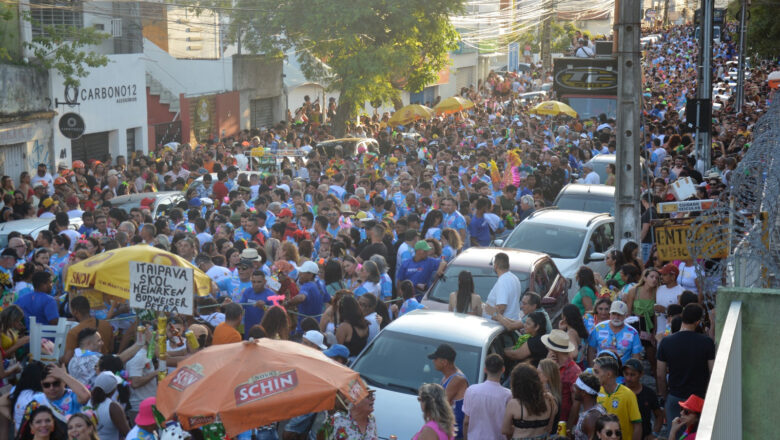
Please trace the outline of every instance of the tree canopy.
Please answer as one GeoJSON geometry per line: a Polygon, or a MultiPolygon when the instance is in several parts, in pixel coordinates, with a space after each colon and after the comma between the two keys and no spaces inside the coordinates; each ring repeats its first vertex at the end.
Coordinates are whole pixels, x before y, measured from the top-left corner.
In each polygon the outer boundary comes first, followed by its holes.
{"type": "Polygon", "coordinates": [[[327,79],[328,89],[340,92],[338,113],[336,117],[336,134],[342,134],[345,122],[354,118],[367,100],[389,102],[399,97],[399,89],[416,92],[437,79],[438,72],[447,66],[449,61],[448,52],[456,48],[458,34],[450,23],[449,16],[462,11],[464,0],[238,0],[225,3],[225,0],[194,0],[198,7],[213,8],[229,18],[227,41],[234,43],[240,40],[242,49],[254,53],[279,56],[290,50],[295,50],[305,75],[312,80],[327,79]],[[326,71],[317,60],[324,62],[330,69],[326,71]]]}
{"type": "MultiPolygon", "coordinates": [[[[749,7],[749,12],[747,24],[747,54],[755,54],[760,58],[764,58],[775,59],[780,53],[780,20],[778,20],[777,4],[770,2],[757,2],[753,1],[749,7]]],[[[740,0],[734,0],[729,4],[728,13],[730,19],[738,20],[741,2],[740,0]]]]}

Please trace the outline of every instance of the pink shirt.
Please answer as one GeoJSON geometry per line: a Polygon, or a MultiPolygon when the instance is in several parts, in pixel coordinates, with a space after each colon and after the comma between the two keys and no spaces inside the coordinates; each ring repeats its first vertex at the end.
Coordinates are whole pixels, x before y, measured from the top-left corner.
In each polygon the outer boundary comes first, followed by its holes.
{"type": "Polygon", "coordinates": [[[417,440],[420,434],[425,427],[428,427],[434,430],[437,435],[439,440],[453,440],[453,437],[448,436],[447,434],[442,431],[438,425],[438,423],[432,420],[426,423],[421,429],[413,438],[412,440],[417,440]]]}

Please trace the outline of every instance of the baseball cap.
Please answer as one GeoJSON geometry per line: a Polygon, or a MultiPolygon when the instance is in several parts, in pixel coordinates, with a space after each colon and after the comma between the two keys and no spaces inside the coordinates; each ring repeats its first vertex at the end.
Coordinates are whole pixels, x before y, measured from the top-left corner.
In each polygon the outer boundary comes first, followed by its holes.
{"type": "Polygon", "coordinates": [[[618,300],[613,302],[610,309],[610,313],[616,313],[624,316],[628,314],[628,308],[626,303],[618,300]]]}
{"type": "Polygon", "coordinates": [[[53,205],[57,205],[55,204],[59,203],[50,197],[49,197],[45,199],[41,202],[41,203],[44,208],[48,208],[52,206],[53,205]]]}
{"type": "Polygon", "coordinates": [[[327,350],[327,346],[324,343],[324,338],[321,332],[314,330],[309,330],[303,334],[302,338],[310,342],[318,347],[323,350],[327,350]]]}
{"type": "Polygon", "coordinates": [[[414,246],[414,250],[417,251],[417,250],[430,251],[431,249],[430,245],[424,240],[419,240],[414,246]]]}
{"type": "Polygon", "coordinates": [[[298,268],[298,272],[301,273],[305,273],[318,274],[319,272],[319,268],[317,264],[311,261],[306,261],[298,268]]]}
{"type": "Polygon", "coordinates": [[[453,347],[448,344],[442,344],[438,346],[435,352],[427,356],[430,359],[444,359],[449,361],[453,363],[456,357],[456,353],[453,347]]]}
{"type": "Polygon", "coordinates": [[[198,207],[202,206],[202,201],[197,197],[190,199],[188,203],[190,207],[198,207]]]}
{"type": "Polygon", "coordinates": [[[330,358],[340,357],[346,359],[350,357],[349,349],[345,346],[340,344],[334,344],[329,348],[323,351],[323,354],[330,358]]]}
{"type": "Polygon", "coordinates": [[[94,387],[102,389],[106,394],[110,396],[115,390],[117,386],[117,378],[112,373],[104,371],[97,376],[94,381],[94,387]]]}

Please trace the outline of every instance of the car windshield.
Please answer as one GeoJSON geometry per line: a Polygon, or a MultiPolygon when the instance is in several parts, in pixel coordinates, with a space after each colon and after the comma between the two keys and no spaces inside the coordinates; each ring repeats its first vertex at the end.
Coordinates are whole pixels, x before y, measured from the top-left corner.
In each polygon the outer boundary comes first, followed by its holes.
{"type": "Polygon", "coordinates": [[[592,167],[593,171],[597,173],[600,179],[601,184],[602,183],[606,182],[607,176],[607,168],[608,162],[604,161],[589,161],[588,164],[592,167]]]}
{"type": "Polygon", "coordinates": [[[142,200],[129,200],[123,203],[117,204],[116,204],[112,202],[112,207],[120,208],[121,209],[127,213],[129,213],[131,209],[138,207],[140,207],[141,201],[142,200]]]}
{"type": "Polygon", "coordinates": [[[452,346],[457,353],[456,365],[464,374],[470,383],[477,383],[482,347],[472,346],[385,330],[379,334],[360,356],[352,366],[369,385],[403,393],[416,394],[419,387],[425,383],[439,383],[443,375],[435,369],[433,363],[427,356],[435,351],[440,344],[445,342],[452,346]]]}
{"type": "MultiPolygon", "coordinates": [[[[458,278],[461,271],[467,271],[471,273],[474,281],[475,293],[478,293],[484,302],[496,281],[497,277],[491,266],[481,267],[454,265],[449,265],[446,270],[444,276],[435,284],[430,293],[429,298],[439,302],[448,303],[450,293],[458,291],[458,278]]],[[[527,272],[513,271],[520,281],[522,286],[524,292],[528,285],[529,275],[527,272]]]]}
{"type": "Polygon", "coordinates": [[[556,202],[556,206],[560,209],[567,210],[581,211],[597,213],[609,213],[610,215],[614,215],[615,207],[615,198],[595,197],[583,194],[562,194],[556,202]]]}
{"type": "Polygon", "coordinates": [[[587,230],[533,222],[525,221],[518,225],[502,246],[506,248],[521,249],[546,253],[553,258],[571,259],[579,256],[587,230]]]}

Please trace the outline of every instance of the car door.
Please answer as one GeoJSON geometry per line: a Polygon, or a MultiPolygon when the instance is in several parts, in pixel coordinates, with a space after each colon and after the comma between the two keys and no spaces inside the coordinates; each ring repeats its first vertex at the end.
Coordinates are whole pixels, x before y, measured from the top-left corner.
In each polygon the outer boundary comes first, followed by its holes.
{"type": "Polygon", "coordinates": [[[595,228],[591,230],[591,234],[588,240],[588,249],[585,256],[586,265],[594,271],[594,273],[605,274],[609,270],[604,257],[607,252],[612,249],[614,242],[614,221],[610,220],[598,224],[595,228]],[[591,257],[594,254],[600,254],[598,258],[592,260],[591,257]]]}
{"type": "MultiPolygon", "coordinates": [[[[519,333],[515,331],[507,331],[500,332],[489,344],[485,355],[485,359],[489,354],[499,354],[505,361],[505,371],[501,379],[502,383],[508,382],[508,379],[512,369],[517,362],[507,358],[504,354],[504,350],[508,348],[513,348],[517,341],[519,336],[519,333]]],[[[483,375],[480,376],[480,381],[483,381],[483,375]]],[[[484,365],[484,358],[482,361],[484,365]]]]}

